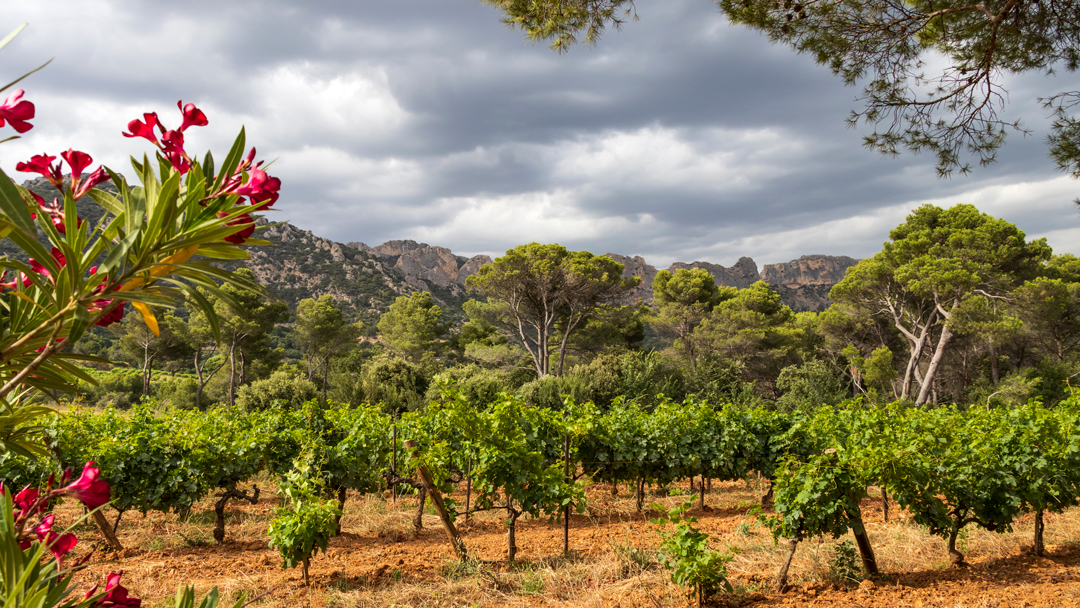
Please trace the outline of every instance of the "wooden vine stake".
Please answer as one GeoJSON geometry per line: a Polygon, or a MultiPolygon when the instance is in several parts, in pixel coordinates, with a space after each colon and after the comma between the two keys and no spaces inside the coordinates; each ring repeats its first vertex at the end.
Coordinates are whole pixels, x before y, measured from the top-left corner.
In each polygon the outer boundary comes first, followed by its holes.
{"type": "MultiPolygon", "coordinates": [[[[430,472],[424,464],[418,464],[417,470],[426,489],[439,515],[450,542],[459,560],[466,561],[469,557],[465,543],[458,532],[446,508],[441,495],[434,483],[430,472]]],[[[410,452],[410,459],[418,460],[415,440],[405,440],[404,445],[410,452]]]]}
{"type": "Polygon", "coordinates": [[[123,547],[115,534],[113,529],[100,509],[97,509],[92,512],[92,517],[95,523],[101,532],[110,548],[116,551],[122,551],[123,547]]]}

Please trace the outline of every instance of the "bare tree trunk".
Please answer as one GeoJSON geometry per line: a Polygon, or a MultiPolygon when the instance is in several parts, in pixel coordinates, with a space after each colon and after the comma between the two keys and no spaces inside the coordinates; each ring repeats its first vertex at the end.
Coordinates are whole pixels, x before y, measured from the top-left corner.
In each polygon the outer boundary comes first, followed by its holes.
{"type": "Polygon", "coordinates": [[[884,487],[880,487],[881,495],[881,501],[883,513],[883,518],[886,523],[890,522],[889,521],[889,501],[886,488],[884,487]]]}
{"type": "Polygon", "coordinates": [[[799,542],[798,538],[788,539],[789,545],[789,550],[775,579],[774,587],[777,592],[781,592],[787,587],[788,572],[799,542]]]}
{"type": "Polygon", "coordinates": [[[338,513],[335,517],[335,536],[340,536],[342,532],[341,525],[341,521],[347,496],[347,488],[341,487],[338,491],[338,513]]]}
{"type": "Polygon", "coordinates": [[[1000,381],[999,376],[998,362],[994,345],[993,337],[991,336],[988,341],[989,347],[989,354],[991,366],[992,383],[995,387],[1000,381]]]}
{"type": "Polygon", "coordinates": [[[948,551],[950,562],[954,565],[960,565],[964,564],[965,556],[957,550],[956,543],[959,531],[959,527],[954,527],[950,532],[948,540],[948,551]]]}
{"type": "Polygon", "coordinates": [[[230,372],[228,399],[228,404],[230,407],[234,406],[235,398],[236,373],[235,350],[235,343],[230,348],[229,356],[230,372]]]}
{"type": "Polygon", "coordinates": [[[427,493],[426,485],[421,485],[418,491],[419,501],[418,509],[414,518],[414,528],[417,533],[423,530],[423,524],[422,519],[427,493]]]}
{"type": "Polygon", "coordinates": [[[916,406],[921,406],[927,403],[932,390],[937,371],[944,356],[945,350],[954,333],[944,324],[935,351],[923,380],[920,391],[915,403],[916,406]]]}
{"type": "Polygon", "coordinates": [[[1044,520],[1044,511],[1040,509],[1035,513],[1035,523],[1033,549],[1034,554],[1041,557],[1045,555],[1044,532],[1045,527],[1044,520]]]}

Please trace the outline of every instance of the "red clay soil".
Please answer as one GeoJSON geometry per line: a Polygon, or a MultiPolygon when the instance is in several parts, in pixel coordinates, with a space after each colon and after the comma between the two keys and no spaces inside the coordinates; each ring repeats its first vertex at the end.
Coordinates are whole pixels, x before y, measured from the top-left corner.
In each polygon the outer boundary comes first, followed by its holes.
{"type": "MultiPolygon", "coordinates": [[[[194,584],[202,591],[217,585],[229,597],[238,589],[255,594],[274,589],[262,606],[303,606],[350,605],[328,600],[332,593],[358,589],[385,589],[389,595],[397,585],[439,585],[447,581],[445,569],[455,558],[436,516],[424,516],[425,529],[414,535],[403,525],[361,534],[348,531],[331,541],[328,553],[312,559],[310,587],[303,587],[300,569],[283,570],[277,551],[268,548],[266,540],[228,539],[223,546],[197,546],[151,550],[152,540],[175,533],[176,516],[153,513],[145,517],[126,514],[119,530],[121,541],[132,546],[119,553],[96,552],[86,570],[77,576],[76,590],[104,581],[106,573],[124,569],[124,583],[135,597],[148,598],[148,606],[163,605],[179,584],[194,584]]],[[[1047,557],[1038,558],[1018,548],[1005,555],[972,559],[969,567],[886,573],[880,579],[849,587],[821,582],[801,582],[781,594],[768,590],[773,572],[764,570],[732,577],[742,591],[733,604],[758,606],[1010,608],[1017,607],[1080,607],[1080,545],[1049,545],[1047,557]]],[[[580,563],[611,554],[613,545],[656,547],[655,526],[642,515],[616,511],[613,500],[598,491],[591,498],[590,514],[571,517],[571,547],[580,563]]],[[[612,578],[608,580],[580,580],[581,585],[594,589],[589,605],[622,606],[690,605],[671,585],[662,599],[637,578],[612,578]]],[[[458,523],[471,554],[503,571],[507,554],[505,526],[490,516],[458,523]]],[[[562,526],[538,519],[518,521],[518,559],[526,564],[555,559],[562,554],[562,526]]],[[[447,597],[431,605],[573,606],[584,599],[497,594],[485,599],[447,597]]],[[[746,519],[746,509],[692,510],[699,518],[698,526],[717,539],[729,539],[746,519]]],[[[229,504],[232,520],[247,518],[268,522],[278,501],[271,495],[255,505],[229,504]]],[[[79,535],[87,546],[93,542],[93,531],[82,525],[79,535]]],[[[880,520],[880,511],[867,502],[866,520],[880,520]]]]}

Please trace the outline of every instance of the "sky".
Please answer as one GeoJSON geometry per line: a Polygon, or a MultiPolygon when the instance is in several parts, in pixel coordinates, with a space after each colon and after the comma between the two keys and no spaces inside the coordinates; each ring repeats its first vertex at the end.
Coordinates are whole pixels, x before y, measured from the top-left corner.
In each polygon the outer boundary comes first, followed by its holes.
{"type": "Polygon", "coordinates": [[[889,232],[919,205],[967,203],[1017,224],[1030,237],[1046,237],[1056,253],[1080,253],[1080,182],[1056,171],[1046,152],[1047,117],[1036,99],[1080,87],[1078,73],[1009,77],[1005,120],[1022,119],[1032,135],[1011,134],[997,163],[951,179],[937,179],[931,156],[886,158],[861,146],[869,128],[844,128],[859,92],[811,60],[744,28],[731,26],[710,0],[636,0],[637,20],[606,34],[595,47],[579,45],[560,55],[500,23],[500,12],[475,0],[184,1],[136,0],[39,0],[6,6],[0,27],[6,33],[26,21],[30,26],[0,53],[4,83],[52,58],[52,63],[19,84],[38,108],[33,131],[0,147],[0,168],[21,183],[15,164],[35,154],[79,149],[123,173],[129,156],[153,153],[147,141],[121,137],[128,121],[155,110],[168,126],[179,126],[178,100],[196,103],[208,115],[210,126],[187,131],[187,150],[224,155],[241,127],[282,184],[281,197],[270,216],[339,242],[409,239],[450,248],[459,255],[497,255],[521,243],[554,241],[574,250],[641,256],[657,267],[700,260],[730,266],[747,255],[760,266],[816,253],[864,258],[879,251],[889,232]]]}

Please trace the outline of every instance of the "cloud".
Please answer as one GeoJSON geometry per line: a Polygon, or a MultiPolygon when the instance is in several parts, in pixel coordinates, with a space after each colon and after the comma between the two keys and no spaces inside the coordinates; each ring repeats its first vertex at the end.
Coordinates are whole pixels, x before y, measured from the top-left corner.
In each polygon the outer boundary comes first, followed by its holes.
{"type": "Polygon", "coordinates": [[[37,153],[76,147],[123,171],[129,155],[150,151],[146,144],[119,136],[130,119],[155,110],[168,122],[177,120],[175,100],[194,101],[208,113],[211,126],[189,132],[189,149],[224,153],[241,127],[284,183],[276,217],[342,242],[413,238],[466,253],[496,254],[528,241],[558,242],[576,249],[642,255],[656,265],[701,259],[728,265],[747,254],[763,265],[813,253],[871,256],[908,212],[924,202],[946,205],[965,201],[1016,223],[1031,236],[1047,236],[1056,249],[1078,251],[1077,182],[1054,172],[1045,150],[1046,118],[1036,98],[1080,86],[1077,74],[1008,76],[1010,99],[1002,118],[1022,118],[1034,136],[1012,135],[997,164],[951,180],[937,180],[930,157],[883,158],[860,146],[868,128],[843,129],[857,93],[808,57],[769,43],[760,34],[727,24],[713,3],[702,0],[638,0],[639,20],[606,35],[596,48],[579,46],[560,56],[500,23],[498,11],[474,1],[400,0],[293,2],[57,0],[8,6],[10,22],[30,21],[30,28],[2,53],[10,77],[55,56],[54,62],[21,85],[38,107],[37,127],[23,139],[0,146],[0,168],[13,175],[15,163],[37,153]]]}

